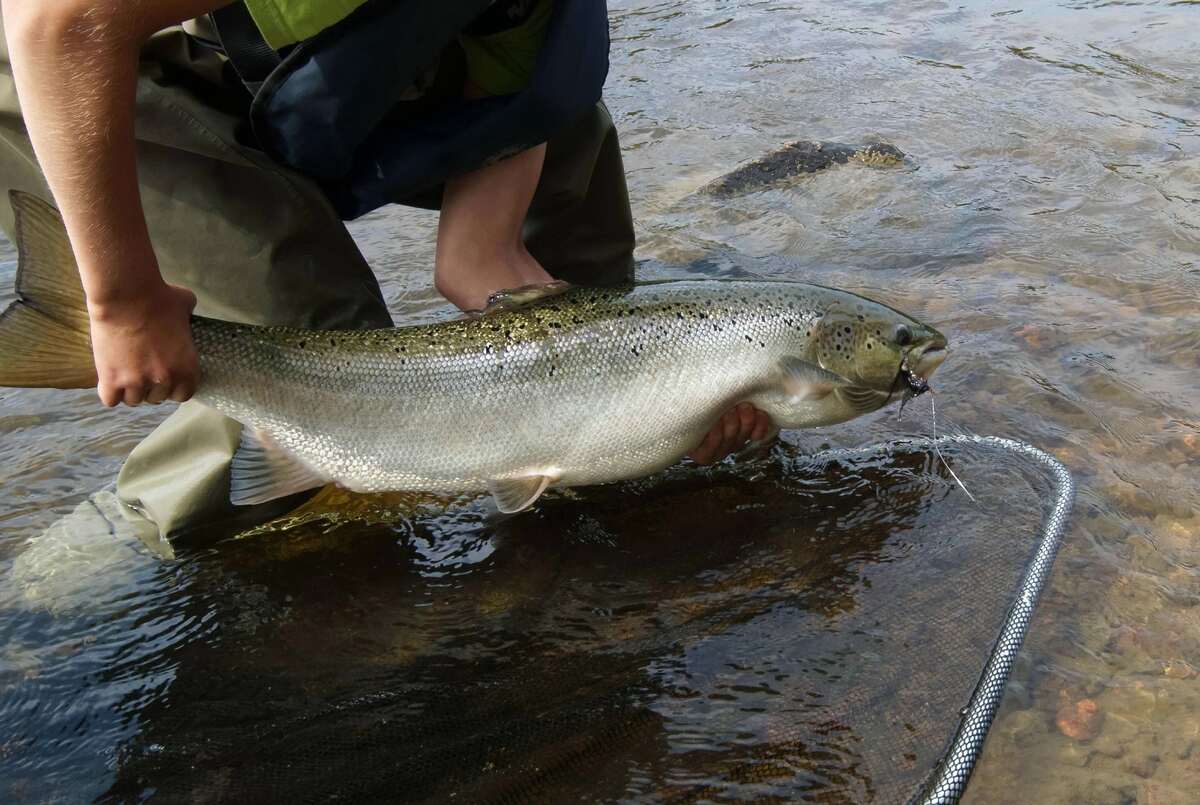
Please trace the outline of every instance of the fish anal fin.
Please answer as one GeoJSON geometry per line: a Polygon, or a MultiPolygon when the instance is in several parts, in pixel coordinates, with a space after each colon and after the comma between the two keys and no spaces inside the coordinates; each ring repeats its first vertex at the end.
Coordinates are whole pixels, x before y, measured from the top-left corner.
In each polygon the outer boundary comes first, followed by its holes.
{"type": "Polygon", "coordinates": [[[230,502],[235,505],[255,505],[324,485],[328,479],[282,449],[265,432],[244,426],[241,436],[241,440],[230,465],[230,502]]]}
{"type": "Polygon", "coordinates": [[[519,512],[531,507],[557,478],[547,474],[536,474],[521,477],[490,481],[488,487],[500,512],[507,514],[519,512]]]}
{"type": "Polygon", "coordinates": [[[798,401],[810,401],[822,399],[837,389],[850,385],[848,380],[813,363],[797,357],[787,356],[780,360],[780,370],[782,383],[785,391],[789,396],[798,401]]]}

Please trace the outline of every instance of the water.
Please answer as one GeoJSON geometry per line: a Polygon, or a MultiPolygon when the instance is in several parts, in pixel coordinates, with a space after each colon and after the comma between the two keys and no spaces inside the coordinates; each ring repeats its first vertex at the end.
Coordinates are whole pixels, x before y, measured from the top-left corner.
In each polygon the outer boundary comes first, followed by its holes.
{"type": "MultiPolygon", "coordinates": [[[[991,589],[978,588],[985,569],[1014,561],[1036,522],[1041,487],[1004,462],[949,456],[980,505],[972,507],[934,459],[849,469],[796,467],[793,456],[821,440],[854,445],[929,427],[920,399],[900,424],[889,411],[820,434],[794,437],[763,467],[670,477],[564,497],[528,518],[489,523],[478,506],[404,496],[353,504],[359,518],[312,511],[291,528],[214,546],[192,545],[167,564],[125,543],[86,541],[51,564],[57,574],[18,572],[30,539],[112,478],[122,458],[162,413],[105,411],[86,393],[0,390],[0,767],[0,799],[132,799],[202,786],[214,798],[244,788],[256,762],[309,759],[346,786],[370,773],[414,798],[562,800],[565,794],[653,801],[790,796],[887,800],[937,748],[889,742],[882,758],[864,703],[832,701],[864,680],[887,678],[880,707],[944,685],[940,658],[898,653],[915,626],[890,607],[908,583],[941,618],[926,638],[936,647],[991,589]]],[[[971,802],[1187,802],[1200,783],[1200,571],[1197,565],[1200,366],[1200,173],[1193,3],[636,3],[612,2],[613,66],[606,95],[621,134],[645,272],[793,276],[865,292],[930,321],[951,337],[953,354],[937,375],[938,411],[963,429],[1018,438],[1048,448],[1069,465],[1081,485],[1075,517],[967,799],[971,802]],[[693,191],[732,166],[800,138],[858,142],[874,136],[898,144],[912,164],[883,171],[854,165],[718,203],[693,191]]],[[[448,314],[430,287],[433,217],[389,209],[353,225],[401,322],[448,314]]],[[[934,708],[912,729],[933,736],[945,711],[934,708]]],[[[292,785],[318,785],[295,763],[292,785]]],[[[11,289],[11,255],[0,288],[11,289]]]]}

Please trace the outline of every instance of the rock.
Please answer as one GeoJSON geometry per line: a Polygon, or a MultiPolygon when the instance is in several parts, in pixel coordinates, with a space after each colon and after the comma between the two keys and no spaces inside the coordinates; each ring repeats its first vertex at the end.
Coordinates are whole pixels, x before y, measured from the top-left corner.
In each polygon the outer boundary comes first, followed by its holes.
{"type": "Polygon", "coordinates": [[[1139,735],[1139,727],[1130,720],[1119,715],[1110,713],[1106,716],[1103,730],[1090,745],[1097,754],[1116,759],[1124,757],[1127,753],[1129,747],[1137,745],[1143,738],[1139,735]]]}
{"type": "Polygon", "coordinates": [[[1034,744],[1049,731],[1041,713],[1031,709],[1022,709],[1009,714],[999,726],[999,732],[1006,742],[1017,747],[1022,747],[1034,744]]]}
{"type": "Polygon", "coordinates": [[[1172,569],[1173,565],[1164,555],[1154,540],[1141,535],[1131,535],[1127,541],[1131,562],[1134,568],[1159,576],[1164,575],[1172,569]]]}
{"type": "Polygon", "coordinates": [[[1033,324],[1026,324],[1015,331],[1015,335],[1023,340],[1030,347],[1035,350],[1040,350],[1044,344],[1044,337],[1040,328],[1033,324]]]}
{"type": "Polygon", "coordinates": [[[1196,677],[1198,673],[1197,670],[1184,660],[1178,659],[1173,659],[1163,663],[1163,675],[1175,679],[1190,679],[1196,677]]]}
{"type": "Polygon", "coordinates": [[[1145,781],[1139,789],[1137,801],[1138,805],[1192,805],[1195,801],[1195,795],[1186,793],[1178,788],[1166,783],[1153,781],[1145,781]]]}
{"type": "Polygon", "coordinates": [[[1139,753],[1126,758],[1124,765],[1129,772],[1141,778],[1149,778],[1153,776],[1158,767],[1160,762],[1160,758],[1157,754],[1151,753],[1139,753]]]}
{"type": "Polygon", "coordinates": [[[1101,612],[1093,611],[1088,611],[1079,618],[1077,629],[1080,644],[1090,652],[1097,653],[1105,650],[1112,636],[1112,630],[1106,618],[1101,612]]]}
{"type": "Polygon", "coordinates": [[[1159,514],[1152,520],[1151,529],[1157,543],[1169,553],[1177,557],[1190,557],[1200,543],[1200,526],[1193,522],[1194,518],[1186,519],[1172,517],[1159,514]]]}
{"type": "Polygon", "coordinates": [[[1068,701],[1059,707],[1055,721],[1058,730],[1064,735],[1076,741],[1083,742],[1090,741],[1099,734],[1103,726],[1104,715],[1096,701],[1089,698],[1085,698],[1072,702],[1068,701]]]}
{"type": "Polygon", "coordinates": [[[1068,802],[1072,805],[1123,805],[1129,800],[1121,788],[1112,785],[1108,782],[1090,777],[1086,777],[1078,782],[1073,781],[1070,785],[1071,792],[1069,798],[1059,799],[1060,802],[1068,802]]]}

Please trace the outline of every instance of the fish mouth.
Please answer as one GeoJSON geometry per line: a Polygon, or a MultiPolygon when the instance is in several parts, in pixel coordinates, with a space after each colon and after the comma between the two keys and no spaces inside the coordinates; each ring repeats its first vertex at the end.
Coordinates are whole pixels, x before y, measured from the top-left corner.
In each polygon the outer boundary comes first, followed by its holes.
{"type": "Polygon", "coordinates": [[[945,338],[937,338],[924,345],[909,352],[902,361],[892,391],[892,399],[899,397],[905,402],[930,390],[928,378],[938,368],[948,355],[945,338]]]}
{"type": "Polygon", "coordinates": [[[940,346],[931,344],[915,356],[910,356],[908,363],[910,372],[925,380],[938,368],[948,355],[948,351],[944,344],[940,346]]]}

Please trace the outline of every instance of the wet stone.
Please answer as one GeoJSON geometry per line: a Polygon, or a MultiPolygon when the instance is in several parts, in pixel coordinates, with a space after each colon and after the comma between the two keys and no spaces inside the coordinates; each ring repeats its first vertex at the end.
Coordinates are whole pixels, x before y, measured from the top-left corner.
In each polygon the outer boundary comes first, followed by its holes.
{"type": "Polygon", "coordinates": [[[1127,545],[1130,552],[1130,558],[1133,566],[1143,571],[1160,575],[1164,575],[1172,569],[1172,565],[1153,540],[1141,535],[1134,535],[1129,537],[1127,545]]]}
{"type": "Polygon", "coordinates": [[[1126,757],[1124,761],[1124,768],[1134,775],[1143,778],[1149,778],[1154,775],[1160,763],[1160,757],[1155,753],[1138,753],[1126,757]]]}
{"type": "Polygon", "coordinates": [[[1098,653],[1106,649],[1112,637],[1113,631],[1104,615],[1099,612],[1092,611],[1085,613],[1080,617],[1077,627],[1079,643],[1089,651],[1098,653]]]}
{"type": "Polygon", "coordinates": [[[1179,659],[1172,659],[1163,663],[1162,670],[1163,675],[1169,678],[1176,679],[1191,679],[1197,676],[1197,670],[1186,661],[1179,659]]]}
{"type": "Polygon", "coordinates": [[[1195,793],[1180,788],[1168,782],[1147,781],[1139,788],[1137,801],[1138,805],[1192,805],[1195,801],[1195,793]]]}
{"type": "Polygon", "coordinates": [[[1032,709],[1023,709],[1010,714],[1001,727],[1000,731],[1006,742],[1017,747],[1029,746],[1035,744],[1047,734],[1047,726],[1043,715],[1039,712],[1032,709]]]}
{"type": "Polygon", "coordinates": [[[1137,724],[1127,718],[1120,716],[1111,715],[1106,719],[1105,727],[1090,746],[1097,754],[1110,758],[1119,759],[1126,755],[1130,745],[1135,745],[1142,738],[1137,724]]]}
{"type": "Polygon", "coordinates": [[[1056,714],[1055,723],[1060,733],[1078,742],[1090,741],[1099,735],[1104,723],[1104,713],[1094,699],[1086,698],[1073,701],[1063,701],[1056,714]]]}

